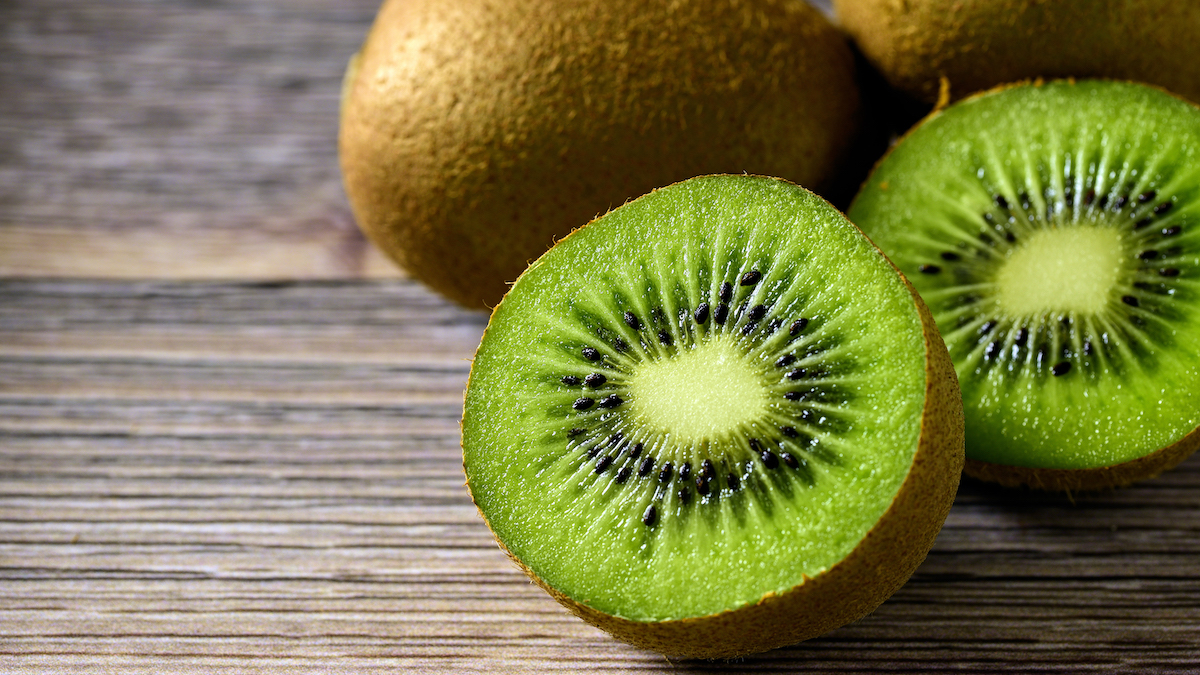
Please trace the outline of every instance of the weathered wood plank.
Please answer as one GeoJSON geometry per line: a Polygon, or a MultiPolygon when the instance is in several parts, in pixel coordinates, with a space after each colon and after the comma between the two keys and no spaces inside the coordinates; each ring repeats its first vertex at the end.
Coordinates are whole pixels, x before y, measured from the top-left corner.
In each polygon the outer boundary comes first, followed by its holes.
{"type": "Polygon", "coordinates": [[[0,3],[0,275],[155,278],[318,278],[398,274],[358,233],[342,193],[336,158],[337,107],[341,74],[371,22],[379,0],[283,2],[241,0],[228,2],[80,0],[16,0],[0,3]]]}
{"type": "MultiPolygon", "coordinates": [[[[0,668],[7,672],[370,672],[399,669],[421,672],[657,672],[727,670],[724,664],[679,664],[618,644],[573,618],[525,578],[497,549],[463,489],[457,438],[461,390],[485,317],[449,307],[412,282],[209,284],[8,280],[0,283],[0,668]]],[[[871,616],[820,639],[737,662],[738,672],[1187,672],[1200,666],[1200,458],[1192,458],[1172,473],[1126,490],[1069,499],[966,482],[933,552],[909,584],[871,616]]]]}

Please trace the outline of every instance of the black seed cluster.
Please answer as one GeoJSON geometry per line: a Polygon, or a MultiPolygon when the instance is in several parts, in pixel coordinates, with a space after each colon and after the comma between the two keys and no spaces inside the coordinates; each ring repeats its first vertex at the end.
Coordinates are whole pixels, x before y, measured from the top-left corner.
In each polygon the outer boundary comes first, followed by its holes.
{"type": "MultiPolygon", "coordinates": [[[[1048,221],[1054,219],[1056,202],[1047,190],[1047,208],[1044,217],[1032,211],[1032,201],[1027,193],[1022,192],[1017,197],[1021,212],[1014,210],[1008,197],[998,194],[993,196],[994,207],[982,213],[982,228],[978,236],[979,240],[991,248],[1004,243],[1013,244],[1019,239],[1014,227],[1020,219],[1036,225],[1041,220],[1048,221]]],[[[1136,231],[1153,224],[1174,209],[1174,202],[1169,199],[1159,201],[1159,194],[1154,190],[1146,190],[1134,196],[1129,192],[1101,195],[1098,200],[1094,189],[1090,188],[1082,195],[1081,206],[1098,208],[1129,216],[1132,229],[1136,231]]],[[[962,252],[953,250],[941,250],[934,253],[937,259],[918,262],[915,270],[921,274],[940,275],[945,269],[944,263],[958,263],[963,261],[962,252]]],[[[1067,189],[1064,195],[1064,205],[1067,210],[1075,209],[1074,177],[1066,176],[1067,189]]],[[[1171,225],[1158,230],[1162,238],[1177,236],[1182,230],[1182,225],[1171,225]]],[[[963,273],[969,276],[969,269],[963,269],[963,273]]]]}
{"type": "Polygon", "coordinates": [[[654,527],[668,511],[662,502],[673,497],[680,505],[706,504],[729,497],[782,469],[807,473],[805,455],[817,448],[816,436],[842,423],[826,410],[849,399],[833,382],[824,381],[829,372],[816,361],[829,345],[803,344],[812,318],[773,316],[770,296],[759,288],[767,274],[754,266],[718,283],[710,296],[692,308],[680,307],[670,322],[664,307],[620,309],[611,319],[580,315],[597,339],[588,344],[563,345],[577,359],[576,371],[558,376],[557,382],[574,392],[567,417],[574,422],[562,432],[567,450],[580,460],[580,469],[620,484],[642,481],[655,487],[653,501],[641,514],[645,527],[654,527]],[[629,351],[631,342],[648,351],[674,348],[675,343],[690,339],[689,322],[717,331],[719,326],[759,340],[786,330],[786,351],[774,362],[780,373],[780,393],[791,408],[796,423],[749,440],[750,454],[737,461],[722,456],[702,457],[677,463],[647,451],[645,445],[625,437],[624,397],[627,368],[621,355],[629,351]]]}
{"type": "MultiPolygon", "coordinates": [[[[1039,213],[1026,191],[1015,195],[993,194],[992,203],[981,213],[978,240],[986,246],[974,248],[980,257],[997,261],[1005,257],[992,249],[1004,249],[1018,243],[1024,233],[1049,226],[1064,212],[1063,218],[1069,218],[1072,210],[1084,208],[1104,211],[1123,224],[1139,244],[1134,281],[1128,291],[1121,293],[1111,309],[1122,312],[1132,326],[1146,327],[1146,315],[1163,312],[1163,304],[1155,298],[1176,293],[1171,281],[1184,275],[1175,260],[1181,250],[1171,242],[1183,232],[1185,224],[1166,221],[1175,211],[1175,198],[1162,196],[1154,189],[1115,188],[1102,195],[1090,187],[1076,194],[1074,176],[1064,176],[1067,187],[1060,202],[1048,187],[1045,191],[1045,213],[1039,213]]],[[[988,317],[982,304],[977,312],[961,311],[985,299],[977,291],[965,291],[944,301],[939,310],[958,310],[957,327],[961,328],[979,322],[975,338],[962,340],[956,349],[964,355],[978,349],[982,357],[981,367],[995,367],[1005,363],[1010,369],[1028,362],[1038,370],[1054,377],[1068,376],[1084,364],[1083,358],[1108,350],[1109,336],[1081,336],[1073,340],[1070,317],[1062,315],[1061,330],[1040,321],[1030,326],[1001,325],[999,317],[988,317]]],[[[914,260],[912,269],[922,275],[950,275],[955,285],[970,286],[979,280],[979,264],[965,255],[973,249],[968,241],[930,251],[925,259],[914,260]]]]}

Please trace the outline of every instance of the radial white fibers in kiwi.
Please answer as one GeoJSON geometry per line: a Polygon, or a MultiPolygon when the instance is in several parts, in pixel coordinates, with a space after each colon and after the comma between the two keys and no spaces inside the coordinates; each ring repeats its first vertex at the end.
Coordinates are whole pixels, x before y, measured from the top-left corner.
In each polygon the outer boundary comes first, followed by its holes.
{"type": "Polygon", "coordinates": [[[1109,487],[1152,476],[1180,461],[1200,444],[1200,109],[1158,90],[1135,84],[1104,81],[1064,81],[999,88],[936,113],[908,134],[874,170],[848,214],[908,274],[933,313],[949,347],[962,384],[967,420],[967,473],[1004,483],[1070,490],[1109,487]]]}
{"type": "Polygon", "coordinates": [[[961,404],[949,359],[926,309],[901,275],[847,219],[814,194],[784,181],[748,176],[713,176],[684,181],[630,202],[569,235],[530,267],[496,308],[476,356],[465,398],[463,425],[464,466],[472,497],[503,547],[540,584],[575,613],[634,644],[681,656],[725,657],[791,644],[862,617],[897,589],[924,558],[953,500],[962,460],[961,404]]]}

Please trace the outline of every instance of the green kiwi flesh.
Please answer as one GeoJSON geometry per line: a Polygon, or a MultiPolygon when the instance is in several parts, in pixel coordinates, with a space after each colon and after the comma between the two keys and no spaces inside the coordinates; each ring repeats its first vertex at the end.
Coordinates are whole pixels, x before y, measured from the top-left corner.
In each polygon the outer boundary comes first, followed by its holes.
{"type": "Polygon", "coordinates": [[[995,89],[932,114],[909,134],[877,165],[847,214],[907,274],[930,308],[947,343],[961,382],[967,419],[967,470],[992,480],[1061,489],[1103,488],[1149,477],[1182,460],[1200,440],[1200,109],[1155,88],[1111,81],[1055,81],[995,89]]]}
{"type": "Polygon", "coordinates": [[[633,643],[682,656],[731,656],[805,640],[802,601],[778,616],[737,628],[738,613],[810,586],[872,540],[871,565],[850,566],[822,600],[821,632],[861,617],[897,589],[924,557],[953,500],[961,464],[961,409],[948,358],[929,316],[903,277],[845,217],[812,193],[781,180],[747,176],[709,176],[679,183],[632,201],[572,233],[529,267],[496,308],[475,358],[465,398],[462,431],[465,472],[473,500],[504,549],[536,580],[573,611],[633,643]],[[721,617],[722,630],[706,632],[702,617],[721,617]]]}

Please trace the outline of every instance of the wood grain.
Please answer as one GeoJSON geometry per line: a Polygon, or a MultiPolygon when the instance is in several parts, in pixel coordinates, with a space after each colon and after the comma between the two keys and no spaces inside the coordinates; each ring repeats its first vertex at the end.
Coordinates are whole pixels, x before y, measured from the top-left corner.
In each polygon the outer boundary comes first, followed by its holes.
{"type": "Polygon", "coordinates": [[[243,284],[8,280],[0,284],[0,670],[7,673],[384,672],[734,671],[739,672],[1196,672],[1200,663],[1200,462],[1195,457],[1164,477],[1121,491],[1069,499],[965,483],[935,549],[910,583],[871,616],[822,638],[731,664],[677,663],[618,644],[570,616],[514,568],[493,543],[462,486],[458,438],[461,392],[484,317],[454,308],[408,281],[243,284]]]}
{"type": "Polygon", "coordinates": [[[379,0],[232,0],[228,2],[120,0],[8,0],[0,3],[0,275],[141,278],[334,278],[350,276],[397,276],[395,268],[365,242],[355,226],[341,188],[336,157],[337,111],[341,75],[371,22],[379,0]]]}

